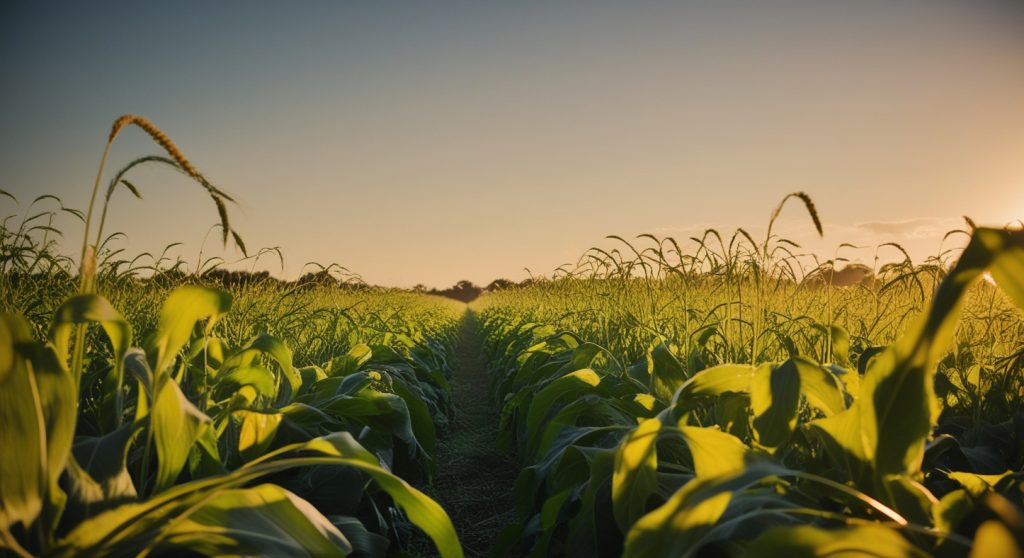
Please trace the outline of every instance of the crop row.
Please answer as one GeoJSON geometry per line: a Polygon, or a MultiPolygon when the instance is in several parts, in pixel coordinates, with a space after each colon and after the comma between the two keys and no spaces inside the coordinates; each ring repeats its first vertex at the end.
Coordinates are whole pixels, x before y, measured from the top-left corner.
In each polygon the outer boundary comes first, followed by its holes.
{"type": "Polygon", "coordinates": [[[409,521],[426,531],[444,556],[461,556],[458,539],[444,510],[400,478],[429,479],[433,470],[434,420],[448,413],[448,359],[457,314],[430,308],[409,318],[432,318],[435,337],[423,338],[419,328],[382,332],[372,328],[350,328],[352,339],[367,338],[320,365],[294,366],[292,352],[281,338],[263,333],[234,345],[217,334],[233,300],[227,292],[198,285],[173,289],[159,313],[156,327],[138,348],[134,329],[106,299],[93,293],[71,297],[56,311],[45,341],[37,341],[27,321],[14,314],[4,314],[0,326],[0,447],[18,449],[0,455],[3,547],[13,554],[59,556],[84,555],[173,554],[187,548],[204,554],[343,555],[356,551],[371,556],[385,556],[409,521]],[[103,331],[101,347],[87,351],[86,327],[103,331]]]}
{"type": "MultiPolygon", "coordinates": [[[[843,551],[879,556],[991,554],[1020,546],[1024,426],[1020,419],[1020,362],[1007,364],[999,376],[982,361],[960,373],[955,349],[963,339],[978,335],[970,316],[962,320],[964,304],[994,289],[988,283],[978,285],[985,273],[1017,304],[1024,307],[1024,232],[977,228],[957,264],[935,282],[934,294],[920,317],[909,319],[892,341],[878,346],[862,336],[851,351],[849,328],[834,323],[778,321],[779,329],[761,317],[780,315],[762,307],[748,312],[743,327],[723,321],[686,328],[676,316],[671,334],[659,336],[658,317],[667,311],[657,304],[643,320],[643,303],[614,308],[615,300],[633,288],[635,297],[654,302],[669,280],[646,281],[632,274],[570,279],[490,297],[478,304],[502,422],[503,443],[523,464],[514,495],[520,521],[503,533],[498,553],[519,550],[534,556],[689,556],[703,553],[758,556],[823,555],[843,551]],[[985,383],[1014,377],[998,386],[1008,417],[979,405],[985,383]],[[590,294],[576,297],[559,296],[559,289],[590,294]],[[576,324],[587,330],[582,337],[563,324],[576,324]],[[771,361],[764,356],[782,350],[785,357],[771,361]],[[608,333],[617,331],[629,338],[618,342],[608,333]],[[640,337],[649,339],[636,356],[640,337]],[[602,288],[614,294],[594,296],[602,288]]],[[[792,289],[794,281],[748,274],[722,282],[765,293],[776,282],[792,289]]],[[[675,304],[693,309],[713,293],[678,290],[675,304]]],[[[864,288],[810,291],[807,297],[855,298],[864,288]]],[[[707,270],[678,281],[714,281],[707,270]]],[[[1019,328],[1019,309],[1002,318],[1019,328]]],[[[993,345],[991,336],[966,346],[993,345]]]]}

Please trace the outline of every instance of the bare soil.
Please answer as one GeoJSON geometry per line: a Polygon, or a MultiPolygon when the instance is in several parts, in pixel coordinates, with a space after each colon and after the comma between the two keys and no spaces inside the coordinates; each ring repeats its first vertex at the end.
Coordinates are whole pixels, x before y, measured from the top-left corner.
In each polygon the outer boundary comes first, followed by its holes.
{"type": "MultiPolygon", "coordinates": [[[[437,501],[450,515],[467,557],[488,556],[500,532],[515,520],[512,491],[519,468],[512,457],[499,451],[496,446],[498,430],[499,410],[490,393],[490,377],[481,356],[481,341],[475,315],[468,308],[461,325],[460,341],[456,351],[457,361],[452,381],[454,416],[447,429],[439,434],[436,456],[437,466],[433,484],[419,488],[437,501]]],[[[415,554],[426,556],[434,555],[428,541],[418,541],[413,546],[415,554]]]]}

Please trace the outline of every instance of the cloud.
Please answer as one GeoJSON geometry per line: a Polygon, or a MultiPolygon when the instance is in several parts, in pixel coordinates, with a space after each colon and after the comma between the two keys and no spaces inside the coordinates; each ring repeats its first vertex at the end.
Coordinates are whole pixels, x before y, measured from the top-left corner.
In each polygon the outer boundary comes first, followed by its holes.
{"type": "Polygon", "coordinates": [[[873,234],[912,239],[940,238],[949,231],[963,227],[964,223],[961,219],[951,218],[915,218],[893,221],[877,221],[857,223],[853,227],[873,234]]]}

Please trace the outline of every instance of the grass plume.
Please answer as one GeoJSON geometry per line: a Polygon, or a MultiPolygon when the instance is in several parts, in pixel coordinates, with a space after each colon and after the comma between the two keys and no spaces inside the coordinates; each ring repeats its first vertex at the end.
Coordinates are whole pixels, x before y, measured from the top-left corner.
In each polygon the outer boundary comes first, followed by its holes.
{"type": "Polygon", "coordinates": [[[144,131],[158,144],[164,149],[167,153],[181,168],[185,173],[201,182],[206,180],[198,170],[184,155],[175,143],[159,128],[150,120],[142,116],[130,114],[124,114],[114,122],[107,143],[112,143],[123,128],[130,125],[135,125],[144,131]]]}

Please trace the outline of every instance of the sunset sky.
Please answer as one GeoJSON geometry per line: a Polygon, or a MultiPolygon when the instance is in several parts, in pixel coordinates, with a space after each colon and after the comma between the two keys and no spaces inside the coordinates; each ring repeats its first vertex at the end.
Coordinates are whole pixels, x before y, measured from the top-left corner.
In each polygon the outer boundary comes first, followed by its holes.
{"type": "MultiPolygon", "coordinates": [[[[21,212],[36,194],[56,194],[72,207],[85,208],[110,124],[121,113],[143,114],[165,130],[210,180],[239,199],[232,218],[250,248],[280,246],[286,257],[284,277],[295,277],[307,261],[337,262],[376,284],[445,286],[463,278],[484,284],[497,277],[523,278],[526,268],[545,274],[611,235],[689,235],[706,227],[763,229],[773,208],[786,193],[803,189],[815,199],[827,228],[824,241],[813,240],[811,224],[795,205],[785,212],[781,231],[829,257],[841,242],[871,245],[892,240],[904,243],[919,259],[937,250],[943,233],[969,215],[979,222],[999,225],[1024,217],[1024,8],[1015,2],[963,1],[481,2],[192,2],[143,6],[127,2],[5,3],[0,14],[0,188],[18,196],[21,206],[0,198],[0,217],[21,212]]],[[[217,213],[198,187],[166,169],[135,173],[144,201],[120,192],[111,209],[110,228],[128,234],[118,246],[133,254],[185,242],[179,253],[192,263],[217,213]]],[[[109,169],[159,149],[137,130],[128,130],[114,146],[109,169]]],[[[63,222],[69,254],[81,241],[81,226],[63,222]]],[[[205,253],[239,258],[210,238],[205,253]]],[[[281,273],[279,265],[268,259],[257,266],[281,273]]],[[[851,256],[870,261],[874,250],[851,256]]]]}

